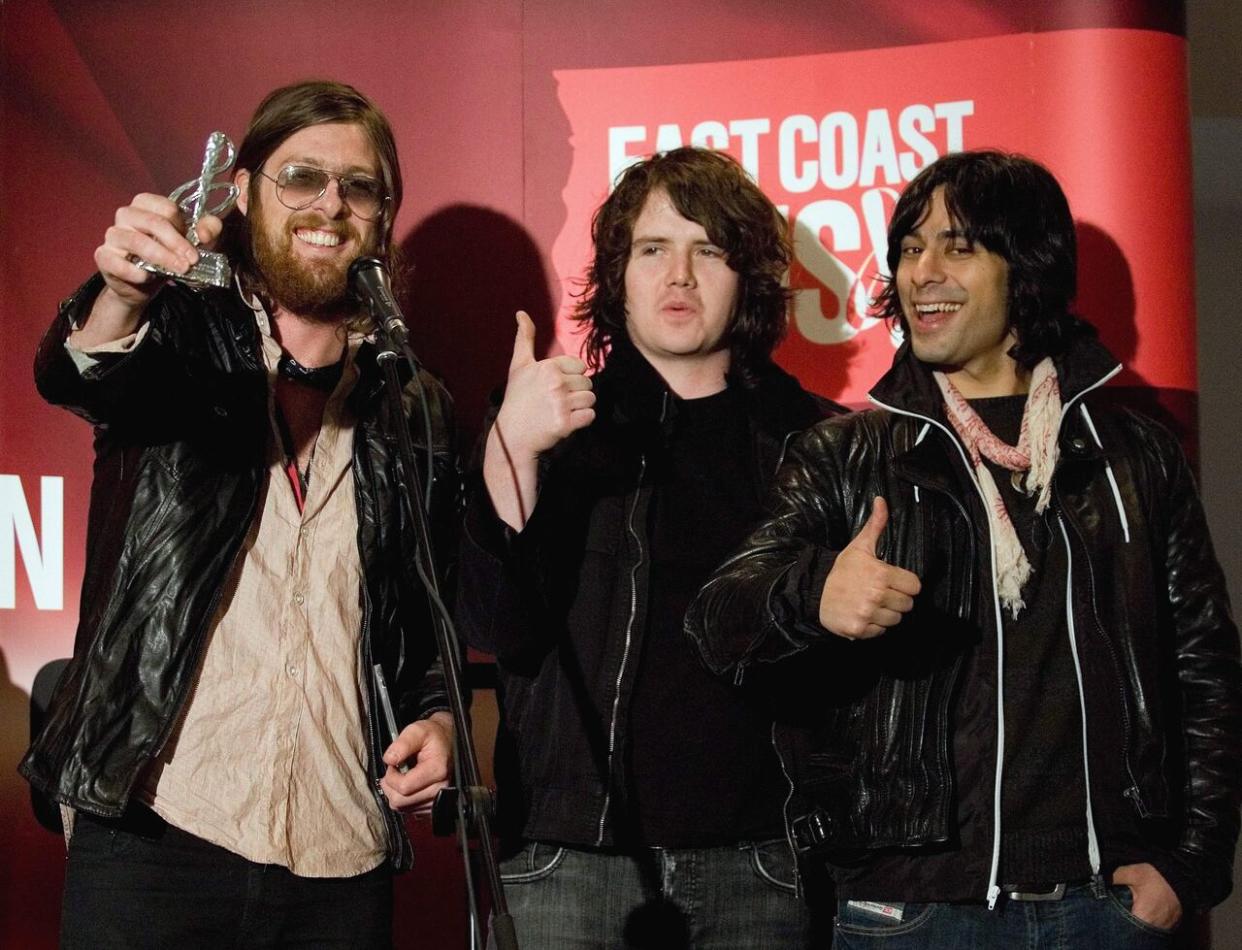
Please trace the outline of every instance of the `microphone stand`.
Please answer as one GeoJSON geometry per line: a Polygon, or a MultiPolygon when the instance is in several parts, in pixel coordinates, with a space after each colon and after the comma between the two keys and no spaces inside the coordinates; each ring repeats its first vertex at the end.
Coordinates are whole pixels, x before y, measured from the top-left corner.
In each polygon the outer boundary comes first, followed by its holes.
{"type": "MultiPolygon", "coordinates": [[[[451,616],[440,595],[426,511],[423,506],[424,491],[404,411],[398,364],[403,355],[418,381],[419,364],[404,339],[404,326],[388,326],[372,305],[372,312],[379,328],[377,361],[383,372],[397,443],[397,482],[402,502],[416,534],[415,567],[432,604],[431,618],[442,663],[454,729],[454,785],[440,790],[433,807],[433,830],[440,835],[452,834],[454,826],[461,845],[469,896],[472,933],[481,933],[467,838],[472,829],[477,835],[492,902],[492,933],[497,950],[518,950],[516,935],[503,890],[491,827],[494,794],[482,784],[463,695],[461,663],[457,647],[458,639],[451,616]]],[[[427,450],[429,461],[433,452],[429,432],[427,450]]]]}

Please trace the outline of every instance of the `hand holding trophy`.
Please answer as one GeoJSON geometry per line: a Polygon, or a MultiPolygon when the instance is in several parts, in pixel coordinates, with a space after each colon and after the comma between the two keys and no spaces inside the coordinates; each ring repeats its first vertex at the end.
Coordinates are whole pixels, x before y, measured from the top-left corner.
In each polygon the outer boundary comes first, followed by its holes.
{"type": "Polygon", "coordinates": [[[231,141],[223,132],[215,131],[207,139],[199,178],[185,182],[168,195],[169,199],[175,203],[186,216],[187,230],[184,235],[198,250],[198,260],[186,273],[176,272],[131,255],[131,261],[143,270],[178,281],[195,288],[210,286],[221,287],[227,286],[232,276],[228,260],[222,253],[201,249],[197,231],[197,224],[203,215],[209,214],[221,217],[231,209],[237,198],[238,190],[235,184],[225,181],[214,181],[215,176],[229,170],[235,161],[235,148],[231,141]],[[207,207],[209,194],[224,190],[223,198],[215,206],[207,207]]]}

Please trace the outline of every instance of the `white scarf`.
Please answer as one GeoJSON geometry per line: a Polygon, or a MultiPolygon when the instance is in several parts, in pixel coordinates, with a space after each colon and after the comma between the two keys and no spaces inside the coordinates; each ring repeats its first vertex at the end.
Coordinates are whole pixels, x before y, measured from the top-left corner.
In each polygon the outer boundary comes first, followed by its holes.
{"type": "Polygon", "coordinates": [[[1032,570],[995,482],[983,458],[1014,472],[1026,472],[1022,489],[1028,494],[1038,493],[1035,508],[1037,515],[1045,512],[1050,499],[1051,481],[1058,455],[1057,438],[1061,413],[1060,393],[1056,372],[1050,358],[1045,358],[1034,369],[1022,420],[1018,445],[1010,446],[995,436],[948,378],[941,372],[932,373],[943,394],[948,417],[967,450],[986,501],[994,545],[998,590],[1001,601],[1015,619],[1025,605],[1021,593],[1032,570]]]}

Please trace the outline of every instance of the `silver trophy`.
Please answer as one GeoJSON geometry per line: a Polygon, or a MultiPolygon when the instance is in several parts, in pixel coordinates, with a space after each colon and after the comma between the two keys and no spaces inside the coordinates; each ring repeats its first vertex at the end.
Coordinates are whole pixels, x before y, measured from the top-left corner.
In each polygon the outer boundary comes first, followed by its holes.
{"type": "Polygon", "coordinates": [[[236,184],[225,181],[212,181],[215,176],[231,169],[235,159],[235,147],[224,132],[214,131],[207,139],[200,175],[197,179],[187,181],[168,195],[187,216],[186,238],[198,249],[199,260],[187,273],[177,273],[135,257],[134,263],[149,272],[175,280],[195,288],[210,286],[226,287],[232,279],[231,269],[224,254],[201,249],[195,226],[204,214],[223,216],[235,203],[238,193],[236,184]],[[206,207],[210,193],[224,190],[224,197],[214,206],[206,207]]]}

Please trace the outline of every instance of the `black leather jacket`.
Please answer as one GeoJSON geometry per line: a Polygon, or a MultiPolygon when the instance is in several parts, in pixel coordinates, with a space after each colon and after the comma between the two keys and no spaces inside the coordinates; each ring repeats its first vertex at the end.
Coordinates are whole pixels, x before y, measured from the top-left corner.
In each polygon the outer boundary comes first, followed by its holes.
{"type": "MultiPolygon", "coordinates": [[[[626,731],[636,667],[646,629],[648,582],[648,511],[653,489],[652,469],[672,421],[673,398],[655,370],[627,342],[618,341],[593,385],[598,398],[596,422],[560,444],[541,465],[539,500],[524,530],[516,535],[499,522],[481,479],[470,489],[460,565],[458,629],[470,645],[497,656],[503,714],[496,759],[502,831],[505,835],[591,847],[617,844],[616,801],[624,786],[626,731]]],[[[752,435],[757,486],[769,485],[792,436],[840,407],[806,393],[790,375],[769,364],[745,398],[752,435]]]]}
{"type": "MultiPolygon", "coordinates": [[[[47,722],[19,767],[23,775],[55,800],[109,818],[122,813],[145,765],[161,751],[184,706],[222,590],[256,514],[266,473],[265,448],[269,436],[268,387],[255,317],[233,288],[194,293],[177,286],[164,287],[148,307],[148,334],[128,356],[109,356],[83,374],[73,364],[63,346],[72,325],[86,316],[103,282],[96,276],[64,304],[38,349],[35,368],[39,391],[51,402],[66,406],[96,425],[96,458],[88,527],[86,567],[73,657],[49,706],[47,722]]],[[[357,418],[352,455],[363,579],[360,671],[382,662],[401,725],[447,707],[441,667],[428,623],[428,600],[409,563],[413,532],[397,500],[388,407],[372,344],[364,344],[358,356],[360,378],[349,398],[357,418]]],[[[421,376],[433,423],[436,478],[433,525],[439,551],[454,554],[460,485],[453,445],[451,401],[439,382],[425,372],[421,376]]],[[[390,858],[399,870],[409,866],[412,852],[400,818],[390,811],[378,786],[377,766],[387,738],[377,719],[373,677],[363,674],[370,784],[388,826],[390,858]]],[[[409,423],[418,452],[426,452],[422,413],[412,412],[409,423]]]]}
{"type": "MultiPolygon", "coordinates": [[[[983,637],[997,638],[998,611],[992,586],[986,514],[962,449],[946,420],[935,381],[906,349],[871,394],[881,409],[828,420],[799,438],[777,480],[773,515],[715,575],[688,611],[687,628],[714,669],[774,683],[782,700],[778,745],[797,790],[786,815],[798,844],[840,868],[863,859],[870,849],[946,842],[956,819],[952,751],[953,706],[964,654],[983,637]],[[883,637],[857,643],[828,634],[817,622],[820,593],[838,551],[861,529],[877,494],[886,498],[891,512],[878,555],[919,575],[924,586],[912,613],[883,637]]],[[[1094,340],[1085,340],[1057,365],[1064,409],[1051,511],[1070,543],[1071,625],[1083,664],[1090,756],[1124,756],[1128,800],[1100,806],[1135,809],[1162,858],[1154,862],[1189,910],[1213,905],[1229,893],[1242,790],[1242,678],[1237,631],[1191,474],[1177,443],[1165,430],[1132,413],[1102,408],[1092,392],[1116,371],[1116,363],[1094,340]],[[1104,705],[1120,710],[1120,732],[1106,725],[1119,717],[1099,714],[1104,705]]]]}

